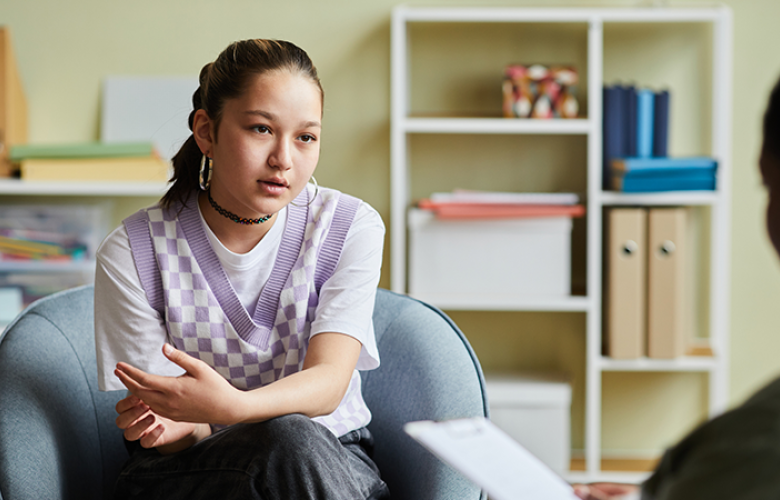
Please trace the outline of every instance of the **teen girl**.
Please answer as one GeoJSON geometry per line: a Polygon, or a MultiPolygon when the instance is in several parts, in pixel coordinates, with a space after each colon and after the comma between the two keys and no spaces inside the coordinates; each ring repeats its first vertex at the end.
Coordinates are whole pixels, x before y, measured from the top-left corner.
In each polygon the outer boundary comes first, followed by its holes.
{"type": "Polygon", "coordinates": [[[202,70],[188,123],[193,133],[174,159],[173,184],[159,204],[127,218],[104,242],[99,250],[95,289],[96,335],[100,387],[104,390],[128,389],[131,394],[117,404],[118,422],[132,454],[117,483],[116,498],[158,498],[367,499],[390,498],[370,455],[371,437],[366,427],[372,417],[362,398],[359,371],[376,368],[379,362],[371,319],[380,270],[384,226],[376,211],[358,199],[309,183],[319,160],[323,95],[317,73],[306,53],[288,41],[246,40],[231,45],[202,70]]]}

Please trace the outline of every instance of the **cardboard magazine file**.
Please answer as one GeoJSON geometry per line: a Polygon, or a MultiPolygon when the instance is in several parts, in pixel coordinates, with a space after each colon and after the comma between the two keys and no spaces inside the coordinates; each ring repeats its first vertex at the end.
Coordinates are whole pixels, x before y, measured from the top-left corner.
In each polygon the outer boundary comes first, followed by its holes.
{"type": "Polygon", "coordinates": [[[647,262],[646,253],[647,211],[642,208],[612,208],[607,210],[605,224],[605,243],[604,318],[606,349],[606,354],[610,357],[618,359],[636,359],[645,355],[646,333],[646,284],[647,262]]]}
{"type": "Polygon", "coordinates": [[[653,358],[671,359],[684,355],[686,347],[686,328],[688,316],[685,279],[689,257],[686,242],[688,212],[686,208],[654,208],[649,210],[648,231],[648,357],[653,358]]]}
{"type": "Polygon", "coordinates": [[[0,26],[0,177],[9,177],[12,171],[9,156],[10,147],[17,144],[23,144],[27,142],[27,106],[19,73],[13,51],[10,31],[7,26],[0,26]]]}

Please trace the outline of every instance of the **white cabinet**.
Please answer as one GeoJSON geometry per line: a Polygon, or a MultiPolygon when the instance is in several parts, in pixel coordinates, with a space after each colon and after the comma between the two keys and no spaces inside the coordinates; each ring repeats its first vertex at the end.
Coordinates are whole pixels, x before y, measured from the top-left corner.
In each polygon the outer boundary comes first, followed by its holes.
{"type": "MultiPolygon", "coordinates": [[[[416,191],[414,180],[421,178],[441,192],[452,188],[454,182],[476,179],[474,188],[501,191],[534,191],[538,186],[526,187],[521,176],[505,169],[491,179],[491,164],[501,162],[500,147],[520,158],[527,148],[543,148],[533,168],[553,170],[559,179],[550,185],[564,191],[572,190],[570,182],[579,182],[587,211],[581,248],[573,248],[573,259],[582,261],[582,291],[562,298],[501,296],[489,301],[478,295],[449,302],[430,299],[433,304],[449,310],[585,312],[586,324],[584,443],[587,472],[570,476],[576,480],[627,479],[640,477],[613,475],[601,470],[602,375],[607,372],[705,372],[710,416],[724,410],[727,403],[730,215],[732,27],[731,14],[727,7],[591,9],[579,8],[542,9],[526,8],[422,8],[402,6],[394,10],[392,22],[391,111],[391,281],[394,292],[408,293],[411,268],[407,261],[410,208],[417,199],[430,193],[416,191]],[[702,335],[707,339],[714,355],[703,357],[686,356],[672,360],[613,360],[602,355],[602,219],[605,207],[616,206],[692,206],[702,217],[700,249],[705,253],[704,285],[700,300],[702,335]],[[704,33],[706,65],[671,69],[690,73],[679,77],[702,87],[692,94],[671,84],[673,99],[696,99],[693,116],[673,117],[671,129],[681,148],[671,154],[710,155],[719,161],[718,191],[624,194],[602,190],[602,88],[616,77],[653,85],[642,80],[654,74],[654,64],[665,64],[668,58],[650,59],[643,50],[650,44],[664,45],[666,27],[676,28],[684,48],[688,32],[704,33]],[[478,49],[485,44],[469,43],[472,27],[487,26],[497,42],[489,49],[508,56],[505,64],[524,62],[566,63],[579,58],[579,98],[582,118],[565,120],[501,119],[500,72],[494,72],[495,92],[483,86],[487,70],[478,49]],[[428,173],[428,164],[437,163],[436,155],[429,151],[438,144],[453,150],[446,153],[484,159],[471,173],[454,169],[428,173]],[[441,64],[458,66],[460,83],[436,80],[436,69],[415,56],[415,50],[446,46],[441,64]],[[534,40],[541,48],[524,52],[538,60],[513,61],[511,47],[534,47],[534,40]],[[576,152],[577,160],[559,160],[560,149],[576,152]],[[459,106],[451,94],[461,91],[467,104],[459,106]],[[433,146],[418,148],[420,140],[428,140],[433,146]],[[565,54],[566,61],[555,60],[557,52],[565,54]],[[493,110],[492,116],[485,116],[485,109],[493,110]],[[445,140],[456,135],[457,142],[445,140]],[[438,37],[444,42],[431,44],[438,37]]],[[[669,54],[670,65],[679,59],[669,54]]],[[[518,161],[518,172],[527,166],[518,161]]],[[[490,248],[485,248],[486,258],[490,258],[490,248]]]]}

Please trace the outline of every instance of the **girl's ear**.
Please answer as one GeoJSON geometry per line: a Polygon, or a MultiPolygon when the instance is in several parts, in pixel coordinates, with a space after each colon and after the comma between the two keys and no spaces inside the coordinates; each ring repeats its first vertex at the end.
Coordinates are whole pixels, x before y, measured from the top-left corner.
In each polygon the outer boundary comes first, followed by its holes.
{"type": "Polygon", "coordinates": [[[201,109],[197,110],[193,119],[193,135],[200,150],[205,156],[211,156],[212,152],[212,147],[214,142],[214,133],[213,129],[214,122],[210,119],[205,110],[201,109]]]}

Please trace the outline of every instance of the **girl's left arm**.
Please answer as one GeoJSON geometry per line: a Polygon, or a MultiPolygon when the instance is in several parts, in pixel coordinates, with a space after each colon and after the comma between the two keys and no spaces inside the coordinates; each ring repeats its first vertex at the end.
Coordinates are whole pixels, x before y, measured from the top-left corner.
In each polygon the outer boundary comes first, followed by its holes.
{"type": "Polygon", "coordinates": [[[118,363],[116,374],[132,394],[144,402],[158,415],[175,421],[202,422],[225,425],[263,421],[291,413],[300,413],[312,417],[329,414],[337,408],[347,389],[360,353],[361,345],[355,338],[339,333],[321,333],[311,339],[302,370],[266,386],[249,391],[239,391],[208,365],[166,344],[163,349],[164,355],[187,372],[178,377],[167,377],[149,374],[124,363],[118,363]]]}

